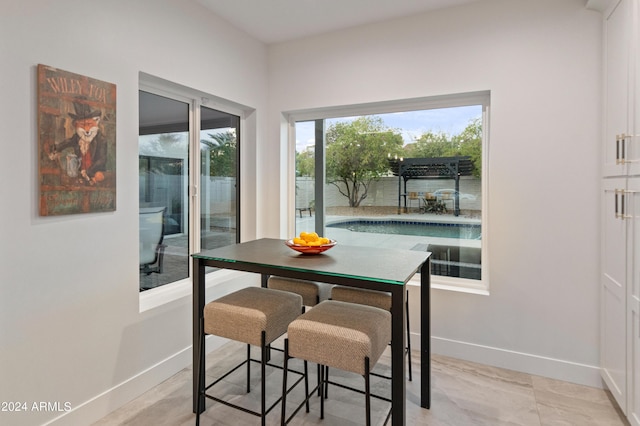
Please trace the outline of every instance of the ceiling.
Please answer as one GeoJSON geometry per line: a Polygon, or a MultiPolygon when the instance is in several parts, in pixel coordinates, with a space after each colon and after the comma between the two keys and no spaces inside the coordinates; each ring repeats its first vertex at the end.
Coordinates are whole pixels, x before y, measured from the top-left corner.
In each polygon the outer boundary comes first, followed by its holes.
{"type": "Polygon", "coordinates": [[[228,22],[266,44],[277,43],[361,25],[373,23],[474,2],[481,0],[196,0],[228,22]]]}

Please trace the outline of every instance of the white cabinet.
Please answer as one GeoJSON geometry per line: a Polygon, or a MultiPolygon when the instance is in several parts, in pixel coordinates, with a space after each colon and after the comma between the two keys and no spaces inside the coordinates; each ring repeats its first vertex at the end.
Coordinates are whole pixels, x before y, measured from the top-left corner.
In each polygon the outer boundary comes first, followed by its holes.
{"type": "Polygon", "coordinates": [[[627,291],[626,295],[627,305],[627,321],[626,325],[627,343],[627,402],[627,417],[631,425],[640,426],[640,177],[628,178],[627,187],[631,202],[629,213],[630,218],[626,219],[632,229],[628,230],[628,235],[633,236],[627,245],[630,253],[629,261],[632,265],[630,274],[627,278],[627,291]]]}
{"type": "Polygon", "coordinates": [[[640,176],[604,179],[604,194],[602,254],[601,331],[601,366],[603,379],[632,426],[640,426],[640,176]]]}
{"type": "Polygon", "coordinates": [[[631,80],[630,59],[632,40],[632,0],[612,1],[612,7],[605,11],[604,28],[604,89],[605,111],[604,115],[603,168],[605,176],[625,175],[629,167],[627,161],[632,161],[633,153],[633,144],[629,135],[631,97],[629,93],[631,80]]]}
{"type": "Polygon", "coordinates": [[[600,360],[603,380],[622,410],[626,415],[631,425],[640,426],[640,176],[603,179],[602,243],[601,270],[601,341],[600,360]]]}
{"type": "Polygon", "coordinates": [[[627,278],[627,231],[629,222],[624,216],[628,205],[625,204],[626,177],[604,179],[603,185],[602,240],[601,281],[601,337],[600,358],[603,380],[624,412],[625,411],[627,394],[626,335],[626,306],[627,278]]]}
{"type": "Polygon", "coordinates": [[[603,7],[604,25],[604,106],[602,207],[601,302],[601,373],[604,381],[632,426],[640,426],[640,142],[636,133],[640,131],[640,0],[611,0],[603,7]]]}
{"type": "Polygon", "coordinates": [[[605,12],[604,29],[605,27],[604,42],[605,61],[604,98],[605,104],[603,157],[604,175],[611,176],[627,174],[636,175],[640,174],[640,137],[632,131],[638,105],[638,86],[640,82],[638,78],[639,19],[638,12],[639,6],[637,0],[611,0],[611,5],[605,12]]]}

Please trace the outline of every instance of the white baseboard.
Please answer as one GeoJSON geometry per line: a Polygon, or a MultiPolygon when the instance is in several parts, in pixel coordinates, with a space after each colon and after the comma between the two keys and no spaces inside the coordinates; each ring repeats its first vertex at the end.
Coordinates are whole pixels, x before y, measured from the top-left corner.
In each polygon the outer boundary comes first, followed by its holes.
{"type": "MultiPolygon", "coordinates": [[[[192,364],[192,354],[191,345],[181,351],[123,382],[109,389],[104,392],[43,425],[44,426],[53,425],[57,426],[68,425],[91,424],[97,421],[171,377],[192,364]]],[[[217,349],[229,340],[215,336],[208,336],[206,342],[206,353],[217,349]]]]}
{"type": "MultiPolygon", "coordinates": [[[[598,388],[603,388],[599,367],[524,353],[432,336],[432,353],[488,365],[598,388]]],[[[192,364],[192,347],[188,347],[131,378],[115,386],[43,425],[47,426],[52,425],[58,426],[76,424],[92,424],[116,409],[124,405],[192,364]]],[[[206,340],[206,348],[207,354],[223,345],[229,340],[214,336],[208,336],[206,340]]],[[[412,333],[412,349],[420,351],[420,335],[412,333]]]]}
{"type": "MultiPolygon", "coordinates": [[[[520,352],[437,337],[431,337],[432,353],[474,362],[564,381],[597,388],[603,388],[603,384],[598,366],[589,365],[520,352]]],[[[420,335],[412,335],[412,349],[420,347],[420,335]],[[414,339],[417,344],[413,345],[414,339]]]]}
{"type": "Polygon", "coordinates": [[[146,370],[109,389],[58,417],[44,424],[43,426],[53,425],[92,424],[116,409],[124,405],[183,369],[191,363],[191,347],[188,347],[168,358],[152,366],[146,370]]]}
{"type": "MultiPolygon", "coordinates": [[[[192,346],[183,349],[119,384],[109,389],[53,419],[43,424],[43,426],[59,426],[87,424],[92,424],[146,392],[192,364],[192,346]]],[[[239,277],[243,278],[244,274],[233,271],[218,271],[216,278],[218,282],[213,286],[211,282],[213,274],[209,274],[207,286],[209,298],[216,298],[247,285],[245,280],[234,280],[239,277]]],[[[206,352],[214,351],[229,340],[215,336],[207,336],[206,343],[206,352]]],[[[169,302],[179,303],[183,295],[177,293],[177,297],[174,291],[169,291],[162,294],[169,294],[169,302]]],[[[146,303],[144,310],[152,309],[156,305],[146,303]]],[[[255,280],[258,285],[260,280],[255,280]]]]}

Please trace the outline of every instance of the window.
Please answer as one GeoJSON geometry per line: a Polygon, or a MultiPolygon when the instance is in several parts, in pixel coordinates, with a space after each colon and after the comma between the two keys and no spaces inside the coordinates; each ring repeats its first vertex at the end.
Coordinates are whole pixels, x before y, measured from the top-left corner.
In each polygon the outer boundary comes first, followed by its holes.
{"type": "Polygon", "coordinates": [[[232,244],[239,241],[239,183],[240,114],[234,112],[232,107],[214,109],[204,105],[209,101],[199,93],[186,90],[171,92],[145,86],[139,93],[139,194],[140,240],[140,291],[149,290],[190,278],[190,253],[232,244]]]}
{"type": "Polygon", "coordinates": [[[332,110],[296,112],[290,116],[295,132],[295,208],[292,212],[294,233],[315,231],[342,244],[356,245],[374,245],[432,252],[432,271],[434,284],[485,291],[488,273],[482,267],[486,251],[486,213],[485,204],[489,93],[466,94],[343,108],[332,110]]]}

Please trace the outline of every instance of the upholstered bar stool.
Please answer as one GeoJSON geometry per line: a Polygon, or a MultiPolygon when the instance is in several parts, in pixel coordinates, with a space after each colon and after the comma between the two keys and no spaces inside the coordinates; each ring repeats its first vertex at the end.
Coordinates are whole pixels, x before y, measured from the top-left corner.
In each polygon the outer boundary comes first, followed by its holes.
{"type": "MultiPolygon", "coordinates": [[[[282,425],[287,424],[295,415],[303,405],[307,404],[315,389],[305,395],[305,399],[288,419],[286,416],[287,380],[287,370],[290,357],[317,363],[325,368],[332,367],[362,375],[365,382],[366,425],[371,425],[370,384],[370,371],[376,363],[391,339],[391,315],[389,311],[369,306],[336,301],[324,301],[289,324],[287,337],[285,341],[285,358],[283,372],[282,425]]],[[[324,413],[323,374],[321,374],[318,386],[321,394],[321,404],[320,417],[324,419],[324,413]]],[[[385,422],[389,420],[390,410],[385,422]]],[[[389,399],[377,397],[389,401],[389,399]]]]}
{"type": "MultiPolygon", "coordinates": [[[[391,311],[392,298],[390,293],[343,286],[334,286],[331,291],[331,300],[341,301],[366,305],[375,307],[389,311],[391,311]]],[[[409,313],[408,296],[408,291],[405,305],[407,345],[405,351],[408,358],[408,377],[411,382],[412,378],[411,347],[409,313]]]]}
{"type": "MultiPolygon", "coordinates": [[[[266,385],[265,378],[266,366],[279,367],[267,362],[267,346],[286,332],[289,324],[301,314],[302,304],[302,297],[293,293],[258,287],[248,287],[222,297],[205,305],[203,314],[204,319],[200,334],[201,339],[199,395],[251,414],[261,417],[264,426],[266,415],[280,400],[275,401],[268,409],[266,406],[266,385]],[[209,389],[246,363],[247,367],[247,393],[250,393],[250,361],[259,362],[251,358],[250,349],[251,345],[260,346],[261,352],[261,412],[256,412],[206,393],[209,389]],[[204,350],[204,334],[216,335],[247,344],[247,359],[209,385],[203,388],[205,373],[204,350]]],[[[198,397],[196,425],[199,425],[200,413],[205,408],[200,406],[203,397],[198,397]]]]}
{"type": "MultiPolygon", "coordinates": [[[[331,284],[305,280],[281,277],[277,276],[270,276],[267,282],[267,287],[274,289],[291,292],[301,296],[303,300],[302,313],[304,313],[307,306],[314,307],[319,303],[330,298],[331,289],[335,286],[331,284]]],[[[320,366],[318,365],[317,371],[317,376],[320,377],[320,366]]],[[[279,351],[282,349],[276,348],[272,348],[279,351]]]]}
{"type": "Polygon", "coordinates": [[[274,276],[270,276],[267,282],[267,287],[274,289],[291,292],[300,295],[303,300],[303,313],[306,306],[312,307],[325,300],[329,299],[333,285],[325,283],[296,279],[274,276]]]}

